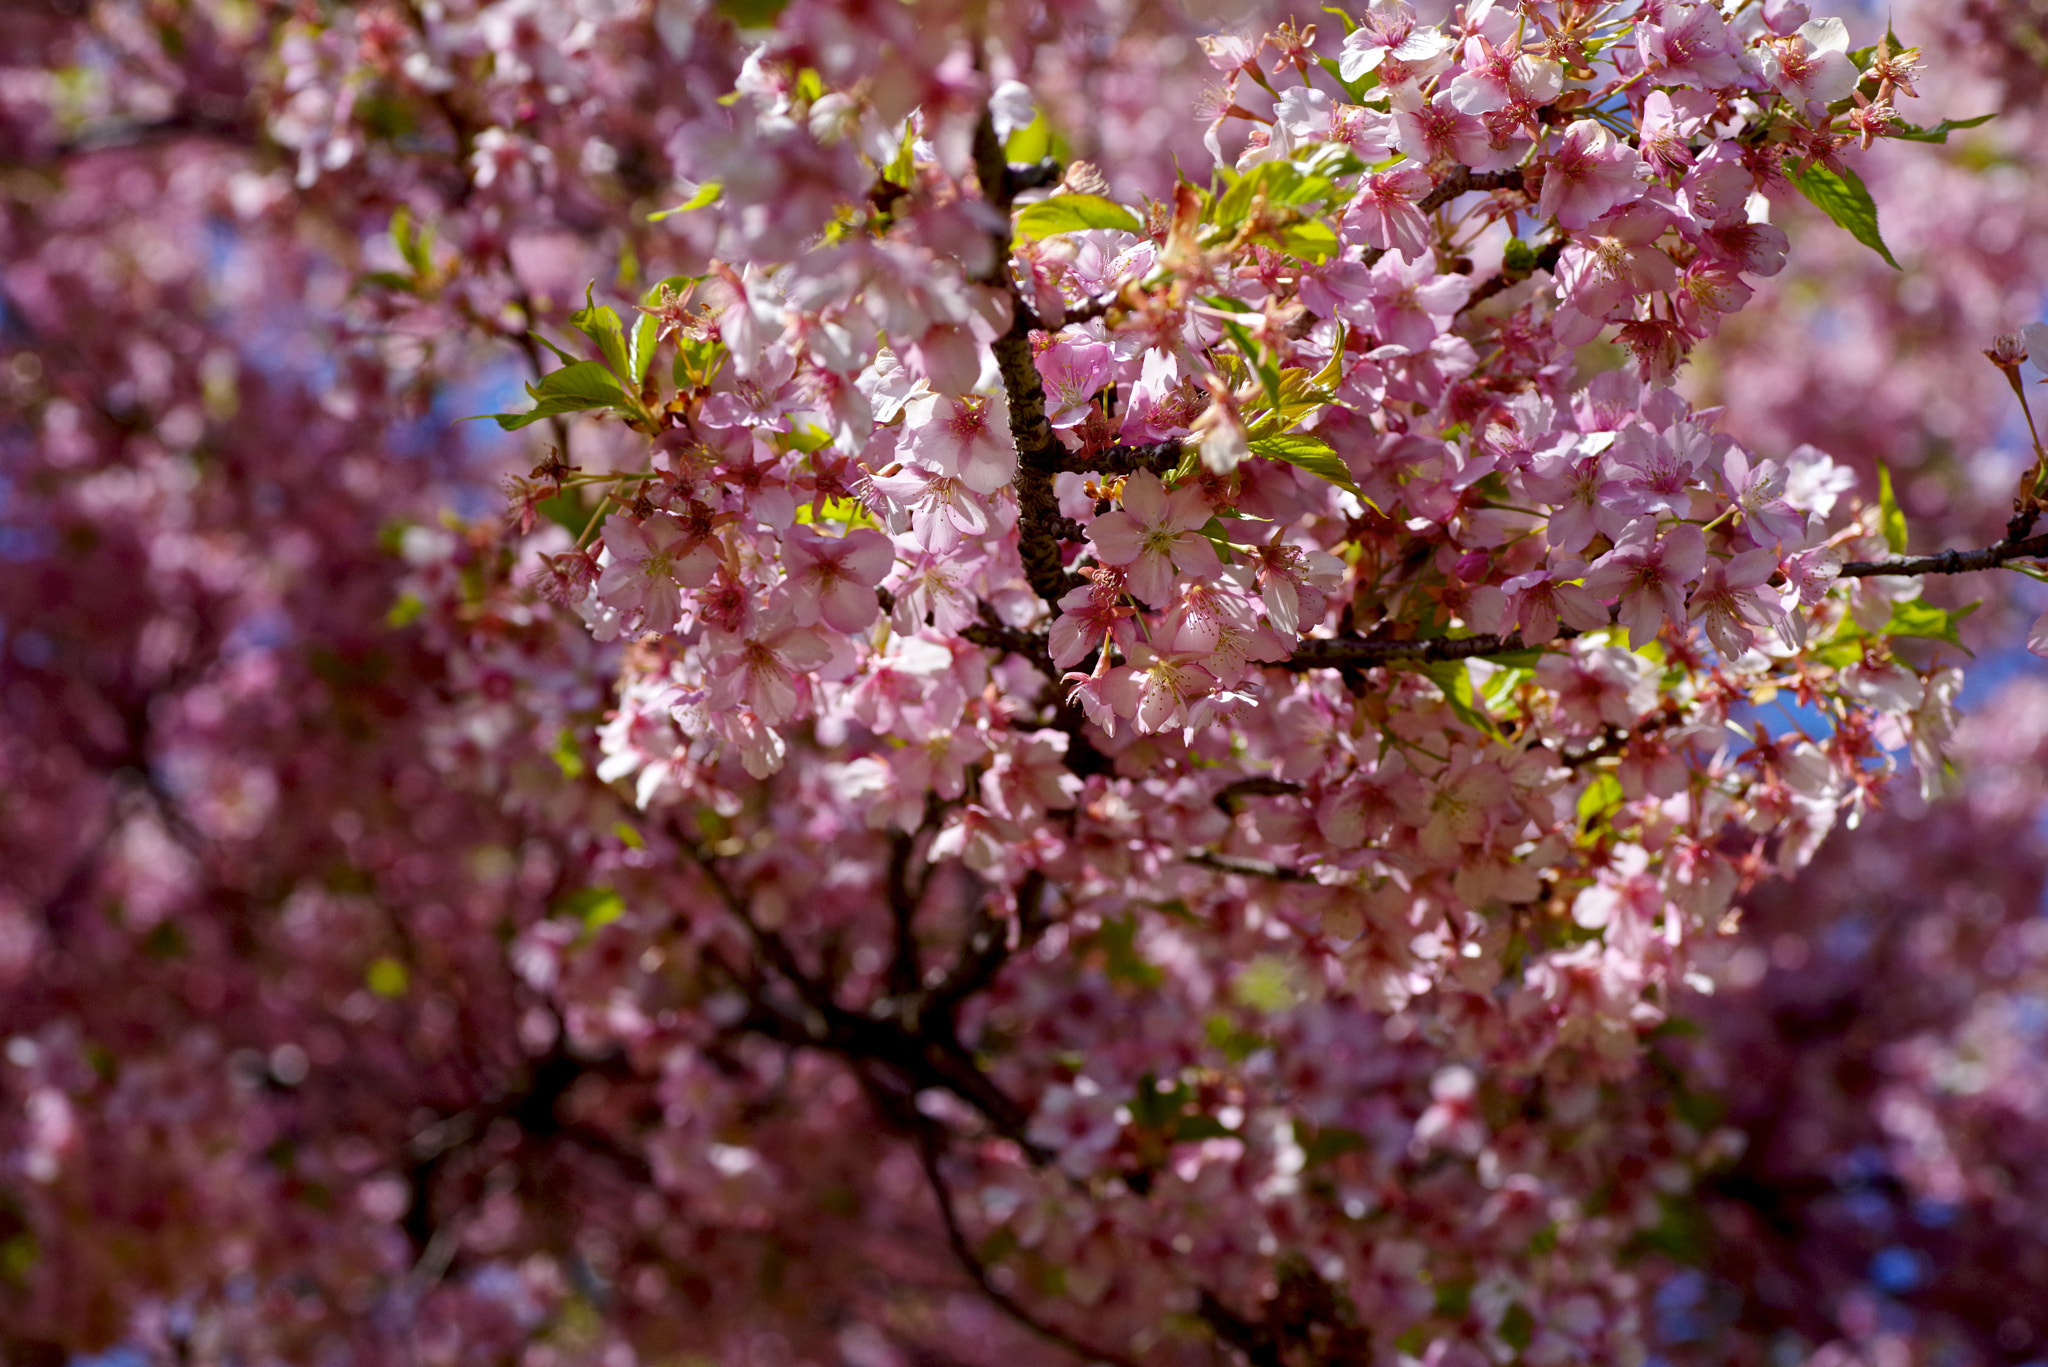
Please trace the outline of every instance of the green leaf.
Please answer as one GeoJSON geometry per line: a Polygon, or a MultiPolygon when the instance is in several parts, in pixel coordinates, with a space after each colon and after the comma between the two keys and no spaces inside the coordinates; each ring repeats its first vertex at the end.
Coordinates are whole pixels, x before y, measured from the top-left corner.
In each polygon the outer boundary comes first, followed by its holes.
{"type": "Polygon", "coordinates": [[[372,992],[381,997],[393,999],[404,995],[409,985],[409,973],[404,964],[392,957],[384,956],[372,962],[365,975],[366,984],[372,992]]]}
{"type": "Polygon", "coordinates": [[[1362,104],[1380,84],[1378,71],[1368,71],[1355,81],[1347,80],[1342,77],[1340,63],[1334,58],[1321,58],[1318,63],[1343,90],[1351,103],[1362,104]]]}
{"type": "Polygon", "coordinates": [[[1343,461],[1334,450],[1318,438],[1301,432],[1249,438],[1248,447],[1255,454],[1285,461],[1356,495],[1363,497],[1343,461]]]}
{"type": "Polygon", "coordinates": [[[1282,1011],[1295,1006],[1301,999],[1293,980],[1293,974],[1287,962],[1277,955],[1257,955],[1232,980],[1230,991],[1234,999],[1240,1004],[1266,1014],[1282,1011]]]}
{"type": "Polygon", "coordinates": [[[1437,684],[1454,713],[1462,721],[1483,733],[1492,734],[1495,730],[1493,720],[1481,709],[1466,660],[1427,661],[1421,665],[1421,671],[1437,684]]]}
{"type": "Polygon", "coordinates": [[[1892,615],[1884,630],[1885,634],[1941,640],[1966,650],[1957,631],[1957,625],[1978,609],[1982,603],[1974,603],[1952,612],[1918,599],[1894,603],[1892,615]]]}
{"type": "Polygon", "coordinates": [[[578,364],[583,359],[569,353],[559,345],[536,330],[529,330],[528,335],[555,355],[565,366],[578,364]]]}
{"type": "Polygon", "coordinates": [[[539,383],[527,385],[527,391],[536,401],[536,407],[526,413],[491,415],[503,430],[517,430],[542,419],[564,413],[609,408],[632,413],[633,407],[615,375],[602,362],[580,361],[548,374],[539,383]]]}
{"type": "MultiPolygon", "coordinates": [[[[1316,146],[1304,155],[1295,159],[1294,163],[1308,179],[1320,178],[1333,179],[1357,175],[1366,170],[1366,165],[1347,144],[1340,142],[1326,142],[1316,146]]],[[[1316,195],[1328,193],[1317,189],[1316,195]]],[[[1332,191],[1342,188],[1332,185],[1332,191]]]]}
{"type": "Polygon", "coordinates": [[[586,287],[586,307],[571,315],[570,323],[596,345],[616,376],[623,379],[633,374],[633,358],[621,321],[616,311],[607,306],[597,306],[592,301],[594,283],[586,287]]]}
{"type": "Polygon", "coordinates": [[[1577,813],[1582,826],[1588,825],[1618,809],[1625,800],[1625,794],[1618,779],[1614,774],[1602,771],[1585,789],[1577,803],[1577,813]]]}
{"type": "Polygon", "coordinates": [[[1057,195],[1025,208],[1018,216],[1016,228],[1021,235],[1035,239],[1055,234],[1092,229],[1112,229],[1134,232],[1142,231],[1142,223],[1128,208],[1100,196],[1079,194],[1057,195]]]}
{"type": "MultiPolygon", "coordinates": [[[[1358,21],[1351,16],[1346,10],[1333,6],[1323,6],[1322,12],[1336,16],[1344,25],[1346,36],[1355,31],[1359,26],[1358,21]]],[[[1325,59],[1324,65],[1334,65],[1329,59],[1325,59]]]]}
{"type": "Polygon", "coordinates": [[[896,155],[882,171],[884,180],[904,188],[910,188],[915,178],[915,122],[907,120],[901,137],[896,155]]]}
{"type": "Polygon", "coordinates": [[[565,726],[559,732],[550,756],[566,778],[573,780],[580,777],[585,771],[585,765],[575,731],[565,726]]]}
{"type": "Polygon", "coordinates": [[[1311,220],[1287,226],[1282,233],[1282,243],[1285,250],[1296,257],[1318,264],[1329,260],[1337,254],[1339,244],[1336,232],[1323,222],[1311,220]]]}
{"type": "Polygon", "coordinates": [[[1498,1331],[1499,1337],[1518,1353],[1527,1348],[1532,1339],[1536,1324],[1534,1317],[1529,1310],[1518,1301],[1510,1306],[1500,1320],[1498,1331]]]}
{"type": "Polygon", "coordinates": [[[431,272],[431,253],[435,235],[431,228],[420,228],[406,208],[401,206],[393,212],[389,233],[403,258],[416,275],[423,276],[431,272]]]}
{"type": "Polygon", "coordinates": [[[630,355],[631,379],[637,386],[644,386],[656,346],[659,327],[659,321],[651,314],[640,313],[630,337],[630,355]]]}
{"type": "Polygon", "coordinates": [[[1908,532],[1905,518],[1896,501],[1888,470],[1880,464],[1879,473],[1880,527],[1889,548],[1894,554],[1901,555],[1907,550],[1908,532]]]}
{"type": "Polygon", "coordinates": [[[1015,164],[1034,164],[1050,159],[1059,159],[1061,140],[1054,131],[1043,110],[1038,110],[1030,124],[1011,133],[1005,143],[1004,155],[1007,162],[1015,164]]]}
{"type": "Polygon", "coordinates": [[[1881,238],[1876,205],[1867,188],[1855,171],[1847,168],[1839,175],[1817,164],[1802,173],[1788,166],[1785,174],[1805,197],[1858,240],[1874,250],[1895,269],[1902,269],[1881,238]]]}
{"type": "Polygon", "coordinates": [[[710,205],[718,201],[722,194],[722,186],[718,181],[703,182],[689,199],[674,207],[648,215],[648,222],[659,222],[673,216],[693,211],[710,205]]]}
{"type": "Polygon", "coordinates": [[[419,618],[424,611],[425,605],[416,593],[408,590],[401,593],[386,614],[386,625],[395,628],[403,628],[419,618]]]}
{"type": "Polygon", "coordinates": [[[598,885],[573,892],[556,903],[553,910],[556,914],[571,917],[582,922],[586,934],[593,933],[619,918],[625,911],[622,899],[612,886],[598,885]]]}
{"type": "Polygon", "coordinates": [[[1136,944],[1138,925],[1135,915],[1125,915],[1105,920],[1093,938],[1094,946],[1102,950],[1105,957],[1105,971],[1112,981],[1142,988],[1155,988],[1164,981],[1163,971],[1147,960],[1136,944]]]}
{"type": "Polygon", "coordinates": [[[736,27],[743,29],[768,27],[773,24],[787,4],[787,0],[716,0],[715,7],[719,12],[732,20],[736,27]]]}
{"type": "Polygon", "coordinates": [[[1242,356],[1258,377],[1271,403],[1278,406],[1285,402],[1280,387],[1279,372],[1245,326],[1230,319],[1221,319],[1220,325],[1236,346],[1242,356]]]}
{"type": "Polygon", "coordinates": [[[1903,140],[1930,143],[1946,143],[1949,133],[1980,126],[1996,116],[1996,111],[1984,115],[1962,120],[1944,120],[1938,124],[1927,127],[1920,127],[1909,124],[1895,125],[1889,130],[1887,136],[1903,140]]]}
{"type": "Polygon", "coordinates": [[[1366,1140],[1357,1131],[1339,1126],[1320,1126],[1298,1138],[1304,1153],[1304,1165],[1312,1167],[1332,1160],[1346,1153],[1363,1150],[1369,1147],[1366,1140]]]}

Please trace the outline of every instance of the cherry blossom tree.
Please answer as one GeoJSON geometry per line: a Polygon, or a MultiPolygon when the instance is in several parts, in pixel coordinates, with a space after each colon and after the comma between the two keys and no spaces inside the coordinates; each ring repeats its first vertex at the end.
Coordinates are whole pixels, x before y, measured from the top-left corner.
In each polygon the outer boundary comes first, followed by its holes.
{"type": "Polygon", "coordinates": [[[154,1360],[1301,1363],[2022,1361],[2043,1336],[2040,1260],[2006,1255],[2037,1205],[2040,691],[2025,683],[1960,721],[1964,637],[2013,657],[2031,605],[1998,589],[1983,619],[1930,582],[2041,573],[2048,467],[2027,407],[2048,348],[2021,238],[1930,225],[1929,184],[1960,205],[2030,203],[2040,60],[2018,5],[1904,12],[1885,30],[1791,1],[1393,0],[1207,25],[1142,5],[400,3],[352,7],[110,3],[32,13],[3,40],[4,658],[0,1349],[26,1362],[114,1350],[154,1360]],[[1896,336],[1957,373],[1941,423],[1899,411],[1878,354],[1896,336]],[[1827,309],[1864,318],[1854,384],[1828,371],[1827,309]],[[2032,296],[1984,302],[2024,259],[2032,296]]]}

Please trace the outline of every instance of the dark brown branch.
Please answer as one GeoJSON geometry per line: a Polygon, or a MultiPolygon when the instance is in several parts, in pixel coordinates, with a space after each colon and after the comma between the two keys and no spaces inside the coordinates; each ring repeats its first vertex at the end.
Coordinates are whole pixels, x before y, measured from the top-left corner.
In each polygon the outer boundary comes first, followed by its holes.
{"type": "Polygon", "coordinates": [[[1522,190],[1524,176],[1519,168],[1490,172],[1474,172],[1468,167],[1459,165],[1453,167],[1438,184],[1417,201],[1417,208],[1424,213],[1430,213],[1469,191],[1507,189],[1522,190]]]}
{"type": "Polygon", "coordinates": [[[1059,514],[1052,478],[1062,467],[1067,452],[1056,440],[1046,416],[1044,391],[1031,349],[1030,335],[1041,324],[1018,290],[1010,269],[1012,250],[1010,216],[1015,184],[994,128],[992,115],[985,109],[975,129],[974,153],[977,178],[1000,226],[990,229],[995,265],[980,282],[1008,294],[1012,313],[1011,325],[992,345],[1008,400],[1010,429],[1019,454],[1015,488],[1019,503],[1019,549],[1028,582],[1049,608],[1081,579],[1065,568],[1061,540],[1078,538],[1079,527],[1059,514]]]}
{"type": "Polygon", "coordinates": [[[988,915],[985,905],[977,905],[974,926],[956,964],[926,998],[925,1013],[933,1029],[942,1023],[950,1031],[952,1015],[965,1000],[989,986],[1007,963],[1019,953],[1035,944],[1049,924],[1044,905],[1049,882],[1040,870],[1026,871],[1016,894],[1017,912],[1014,941],[1010,936],[1010,926],[988,915]]]}
{"type": "Polygon", "coordinates": [[[672,827],[679,843],[747,934],[763,962],[797,994],[800,1006],[794,1011],[770,1001],[760,984],[752,984],[750,1012],[740,1025],[784,1044],[837,1054],[873,1081],[875,1068],[885,1069],[906,1095],[931,1087],[951,1093],[980,1113],[996,1132],[1018,1144],[1034,1162],[1049,1156],[1025,1134],[1030,1112],[988,1077],[956,1035],[951,1010],[927,1010],[922,996],[887,1000],[887,1009],[870,1013],[840,1005],[829,985],[805,970],[786,941],[775,930],[762,926],[708,852],[698,849],[672,827]]]}
{"type": "Polygon", "coordinates": [[[1045,634],[1014,627],[986,618],[981,622],[971,624],[961,630],[960,636],[974,645],[1018,655],[1033,664],[1057,684],[1060,678],[1060,671],[1051,659],[1045,634]]]}
{"type": "Polygon", "coordinates": [[[915,836],[907,832],[898,831],[892,834],[886,878],[886,894],[892,922],[892,956],[887,975],[887,988],[892,995],[903,997],[917,992],[922,984],[922,967],[915,929],[915,919],[918,900],[911,885],[910,872],[915,836]]]}
{"type": "Polygon", "coordinates": [[[1230,873],[1282,881],[1315,882],[1310,874],[1266,861],[1196,849],[1182,857],[1188,862],[1230,873]]]}
{"type": "Polygon", "coordinates": [[[1839,577],[1914,576],[1963,573],[1998,568],[2013,560],[2048,557],[2048,532],[2018,540],[2008,539],[1989,547],[1971,551],[1948,550],[1928,556],[1890,558],[1876,561],[1854,561],[1842,565],[1839,577]]]}
{"type": "Polygon", "coordinates": [[[262,144],[261,132],[255,121],[238,112],[232,116],[184,109],[157,120],[111,123],[89,128],[72,138],[58,143],[48,149],[47,160],[62,160],[103,151],[130,148],[182,139],[200,139],[253,148],[262,144]]]}
{"type": "Polygon", "coordinates": [[[970,1246],[959,1223],[949,1186],[941,1170],[937,1138],[927,1129],[920,1129],[917,1139],[920,1160],[944,1226],[950,1251],[984,1297],[1020,1326],[1070,1352],[1086,1362],[1104,1362],[1116,1367],[1139,1367],[1136,1359],[1089,1344],[1040,1318],[996,1285],[987,1267],[970,1246]]]}
{"type": "MultiPolygon", "coordinates": [[[[1348,666],[1365,667],[1405,662],[1428,662],[1462,660],[1541,649],[1525,644],[1518,634],[1481,634],[1468,637],[1391,641],[1377,641],[1351,637],[1304,639],[1291,657],[1275,666],[1294,671],[1348,666]]],[[[1560,640],[1577,634],[1567,627],[1559,632],[1560,640]]]]}
{"type": "Polygon", "coordinates": [[[1213,802],[1220,809],[1228,813],[1236,813],[1242,798],[1253,797],[1298,795],[1304,790],[1300,784],[1265,776],[1254,776],[1229,783],[1214,795],[1213,802]]]}
{"type": "Polygon", "coordinates": [[[1555,271],[1561,259],[1562,252],[1568,244],[1567,238],[1559,237],[1546,242],[1536,253],[1528,271],[1510,271],[1505,269],[1476,285],[1467,301],[1458,311],[1461,315],[1489,299],[1510,289],[1528,279],[1538,271],[1555,271]]]}
{"type": "Polygon", "coordinates": [[[1201,1288],[1197,1313],[1219,1339],[1236,1349],[1252,1367],[1282,1367],[1283,1360],[1279,1347],[1265,1327],[1238,1314],[1206,1288],[1201,1288]]]}
{"type": "Polygon", "coordinates": [[[1162,476],[1176,467],[1183,459],[1184,449],[1182,442],[1176,439],[1137,446],[1116,445],[1094,452],[1064,453],[1060,469],[1073,473],[1128,474],[1145,469],[1162,476]]]}

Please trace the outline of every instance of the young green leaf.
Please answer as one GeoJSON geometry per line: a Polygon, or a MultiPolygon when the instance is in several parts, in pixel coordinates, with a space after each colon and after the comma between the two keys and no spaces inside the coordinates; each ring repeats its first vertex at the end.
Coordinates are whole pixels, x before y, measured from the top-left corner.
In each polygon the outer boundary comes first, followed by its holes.
{"type": "Polygon", "coordinates": [[[595,305],[592,299],[594,284],[586,287],[586,307],[571,315],[571,324],[597,345],[606,362],[621,380],[633,374],[633,360],[620,318],[611,307],[595,305]]]}
{"type": "Polygon", "coordinates": [[[1055,234],[1092,229],[1112,229],[1134,232],[1142,230],[1142,222],[1127,208],[1101,196],[1078,194],[1056,196],[1029,206],[1018,215],[1016,231],[1024,237],[1036,239],[1055,234]]]}
{"type": "Polygon", "coordinates": [[[1904,514],[1896,502],[1888,469],[1879,465],[1879,484],[1880,528],[1892,553],[1902,555],[1907,549],[1908,531],[1904,514]]]}
{"type": "Polygon", "coordinates": [[[1886,634],[1940,640],[1965,649],[1957,631],[1958,624],[1974,612],[1982,604],[1974,603],[1955,611],[1945,610],[1923,600],[1916,599],[1894,604],[1892,616],[1884,630],[1886,634]]]}
{"type": "Polygon", "coordinates": [[[1298,433],[1251,437],[1247,444],[1253,454],[1285,461],[1356,495],[1362,496],[1347,467],[1335,451],[1313,435],[1298,433]]]}
{"type": "Polygon", "coordinates": [[[1877,207],[1865,184],[1853,170],[1846,168],[1838,175],[1819,164],[1802,172],[1788,166],[1785,173],[1800,193],[1858,240],[1871,248],[1896,269],[1902,269],[1880,236],[1877,207]]]}
{"type": "Polygon", "coordinates": [[[1894,124],[1887,136],[1904,140],[1929,143],[1946,143],[1949,133],[1981,126],[1997,115],[1995,111],[1974,118],[1955,120],[1946,120],[1928,127],[1920,127],[1909,124],[1894,124]]]}
{"type": "Polygon", "coordinates": [[[536,421],[563,413],[605,408],[614,408],[631,413],[633,406],[616,376],[601,362],[581,361],[550,373],[539,382],[527,386],[527,391],[536,401],[536,407],[526,413],[492,415],[503,431],[518,430],[536,421]]]}
{"type": "Polygon", "coordinates": [[[1493,734],[1496,729],[1492,720],[1485,711],[1474,689],[1467,661],[1429,661],[1421,665],[1421,671],[1437,684],[1453,712],[1460,720],[1484,733],[1493,734]]]}
{"type": "Polygon", "coordinates": [[[674,207],[648,215],[648,221],[657,222],[713,204],[721,197],[722,188],[719,182],[704,182],[689,199],[674,207]]]}
{"type": "Polygon", "coordinates": [[[1280,386],[1278,371],[1245,326],[1230,319],[1220,319],[1220,325],[1236,346],[1246,362],[1257,375],[1271,403],[1277,406],[1285,402],[1280,386]]]}

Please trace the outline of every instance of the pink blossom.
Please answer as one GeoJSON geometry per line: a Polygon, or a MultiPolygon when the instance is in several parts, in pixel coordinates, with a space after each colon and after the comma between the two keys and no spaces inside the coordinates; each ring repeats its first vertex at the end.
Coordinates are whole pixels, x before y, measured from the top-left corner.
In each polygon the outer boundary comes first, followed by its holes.
{"type": "Polygon", "coordinates": [[[716,428],[749,428],[768,431],[787,430],[789,414],[802,406],[802,390],[795,382],[795,359],[784,347],[776,345],[765,348],[760,361],[749,376],[741,379],[736,369],[728,376],[721,376],[716,389],[707,396],[698,416],[706,426],[716,428]]]}
{"type": "Polygon", "coordinates": [[[1036,366],[1045,387],[1049,420],[1055,428],[1073,427],[1087,415],[1092,398],[1110,378],[1113,361],[1110,349],[1106,344],[1088,337],[1049,340],[1045,346],[1035,349],[1036,366]]]}
{"type": "Polygon", "coordinates": [[[1468,847],[1483,843],[1512,791],[1506,772],[1471,748],[1458,747],[1447,769],[1427,781],[1418,839],[1425,856],[1439,861],[1460,858],[1468,847]]]}
{"type": "Polygon", "coordinates": [[[1383,250],[1397,250],[1413,259],[1422,259],[1434,241],[1434,232],[1415,204],[1433,185],[1428,173],[1417,166],[1398,166],[1386,172],[1368,174],[1361,179],[1359,193],[1346,211],[1345,223],[1370,246],[1383,250]]]}
{"type": "Polygon", "coordinates": [[[1048,644],[1053,662],[1064,670],[1078,664],[1090,653],[1112,639],[1126,645],[1131,637],[1130,622],[1136,611],[1122,602],[1123,590],[1122,575],[1097,570],[1088,583],[1069,591],[1058,601],[1062,613],[1051,625],[1048,644]]]}
{"type": "Polygon", "coordinates": [[[1201,574],[1214,571],[1219,563],[1212,543],[1197,531],[1214,514],[1199,485],[1185,485],[1167,494],[1161,481],[1149,471],[1140,470],[1125,483],[1120,507],[1094,520],[1088,535],[1102,564],[1123,569],[1131,592],[1150,606],[1162,606],[1170,599],[1175,569],[1201,574]]]}
{"type": "Polygon", "coordinates": [[[1758,547],[1727,560],[1710,558],[1690,599],[1690,611],[1703,620],[1705,631],[1726,660],[1734,660],[1753,648],[1757,640],[1752,627],[1773,628],[1783,613],[1774,602],[1766,604],[1763,588],[1779,566],[1775,549],[1758,547]]]}
{"type": "Polygon", "coordinates": [[[1345,570],[1342,562],[1325,552],[1281,544],[1262,547],[1257,551],[1256,576],[1267,618],[1277,632],[1290,636],[1319,623],[1324,615],[1326,598],[1337,589],[1345,570]]]}
{"type": "Polygon", "coordinates": [[[659,513],[642,525],[616,512],[607,518],[603,530],[605,560],[596,584],[596,596],[622,612],[637,616],[647,630],[666,631],[673,628],[681,612],[681,588],[708,584],[719,560],[713,547],[707,542],[692,539],[675,519],[659,513]]]}
{"type": "Polygon", "coordinates": [[[1681,624],[1685,621],[1684,594],[1705,568],[1706,554],[1704,538],[1698,527],[1682,523],[1660,537],[1656,520],[1646,517],[1637,521],[1612,550],[1595,561],[1585,577],[1585,588],[1601,600],[1615,605],[1619,621],[1629,629],[1631,646],[1640,646],[1654,638],[1664,623],[1681,624]]]}
{"type": "Polygon", "coordinates": [[[956,478],[976,493],[989,494],[1009,483],[1016,476],[1016,447],[1008,427],[1008,399],[975,394],[962,397],[929,394],[911,400],[907,407],[907,451],[945,476],[956,478]]]}
{"type": "Polygon", "coordinates": [[[1542,187],[1537,206],[1539,216],[1553,218],[1567,230],[1582,230],[1610,211],[1641,196],[1644,187],[1638,175],[1641,160],[1635,150],[1617,141],[1609,130],[1594,120],[1580,119],[1567,126],[1559,148],[1544,162],[1542,187]]]}
{"type": "Polygon", "coordinates": [[[841,537],[827,538],[808,526],[793,526],[783,540],[783,559],[791,590],[789,602],[796,623],[807,626],[820,621],[838,631],[857,631],[874,622],[880,610],[873,588],[888,574],[895,561],[894,549],[886,537],[868,528],[851,528],[841,537]]]}
{"type": "Polygon", "coordinates": [[[1743,79],[1735,42],[1714,4],[1677,0],[1662,6],[1657,18],[1639,23],[1636,28],[1636,44],[1643,66],[1657,86],[1685,86],[1708,90],[1734,85],[1743,79]]]}
{"type": "Polygon", "coordinates": [[[1607,613],[1592,590],[1572,581],[1583,569],[1576,562],[1568,562],[1543,570],[1536,570],[1510,578],[1499,587],[1506,596],[1505,624],[1511,624],[1525,643],[1539,646],[1557,638],[1561,625],[1577,631],[1594,630],[1607,624],[1607,613]]]}
{"type": "Polygon", "coordinates": [[[1807,527],[1807,518],[1784,499],[1787,473],[1773,461],[1759,460],[1752,464],[1749,454],[1737,447],[1729,452],[1722,464],[1724,487],[1740,509],[1752,537],[1759,545],[1772,544],[1782,547],[1795,547],[1805,542],[1807,527]]]}
{"type": "Polygon", "coordinates": [[[708,699],[713,708],[747,707],[768,727],[778,727],[796,714],[804,685],[802,676],[825,664],[833,652],[817,627],[800,626],[786,609],[761,613],[718,655],[708,699]]]}
{"type": "MultiPolygon", "coordinates": [[[[1551,546],[1559,552],[1574,553],[1586,548],[1596,534],[1617,539],[1638,514],[1646,510],[1641,500],[1630,495],[1626,485],[1612,477],[1614,473],[1604,455],[1597,452],[1585,455],[1559,454],[1537,463],[1524,478],[1532,495],[1552,506],[1545,534],[1551,546]]],[[[1581,450],[1592,444],[1590,439],[1583,440],[1581,450]]]]}
{"type": "Polygon", "coordinates": [[[866,484],[890,506],[896,519],[890,523],[900,533],[905,519],[919,547],[936,555],[951,552],[966,538],[978,538],[988,533],[991,524],[987,508],[958,479],[908,465],[891,473],[870,475],[866,484]]]}
{"type": "Polygon", "coordinates": [[[1422,165],[1453,163],[1483,166],[1490,157],[1487,131],[1478,119],[1457,109],[1448,91],[1441,91],[1428,100],[1415,88],[1403,85],[1392,93],[1392,110],[1396,128],[1396,144],[1402,152],[1422,165]]]}
{"type": "Polygon", "coordinates": [[[1856,86],[1861,75],[1847,54],[1850,39],[1842,19],[1830,17],[1804,23],[1794,36],[1777,39],[1764,45],[1760,63],[1764,79],[1788,99],[1808,108],[1823,106],[1847,97],[1856,86]]]}
{"type": "Polygon", "coordinates": [[[1165,731],[1189,725],[1191,705],[1217,687],[1217,679],[1195,653],[1161,653],[1143,644],[1131,645],[1128,664],[1112,669],[1101,690],[1117,716],[1133,724],[1140,733],[1165,731]]]}
{"type": "Polygon", "coordinates": [[[1426,75],[1446,58],[1457,42],[1436,27],[1420,25],[1406,0],[1373,0],[1353,31],[1346,35],[1339,58],[1340,73],[1346,81],[1355,81],[1390,60],[1416,76],[1426,75]]]}
{"type": "Polygon", "coordinates": [[[1445,331],[1472,294],[1472,283],[1464,276],[1439,274],[1428,253],[1410,258],[1399,252],[1388,252],[1373,268],[1374,293],[1372,301],[1373,326],[1381,340],[1416,351],[1426,351],[1439,333],[1445,331]]]}
{"type": "Polygon", "coordinates": [[[1695,160],[1687,142],[1697,121],[1680,117],[1670,93],[1662,89],[1652,91],[1645,99],[1639,119],[1639,147],[1641,156],[1661,175],[1680,174],[1695,160]]]}
{"type": "Polygon", "coordinates": [[[1640,201],[1599,223],[1586,239],[1575,238],[1562,255],[1557,276],[1562,300],[1553,322],[1559,340],[1567,345],[1581,345],[1597,336],[1611,311],[1636,296],[1675,289],[1680,278],[1675,262],[1653,244],[1668,226],[1665,211],[1640,201]]]}

